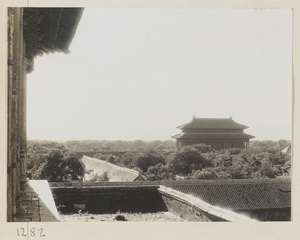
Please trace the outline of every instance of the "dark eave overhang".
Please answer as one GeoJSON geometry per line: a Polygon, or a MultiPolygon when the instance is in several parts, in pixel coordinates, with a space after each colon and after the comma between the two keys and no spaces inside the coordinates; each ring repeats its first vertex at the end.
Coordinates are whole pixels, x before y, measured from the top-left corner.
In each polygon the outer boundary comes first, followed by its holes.
{"type": "Polygon", "coordinates": [[[24,8],[23,22],[24,30],[23,29],[25,44],[26,44],[25,49],[26,49],[25,54],[26,60],[32,64],[26,69],[30,73],[33,69],[33,61],[36,56],[42,56],[43,54],[47,54],[57,52],[69,53],[69,46],[74,36],[83,12],[83,8],[24,8]]]}
{"type": "Polygon", "coordinates": [[[177,139],[248,139],[255,138],[254,136],[244,133],[180,133],[180,134],[173,136],[172,137],[172,138],[177,139]]]}

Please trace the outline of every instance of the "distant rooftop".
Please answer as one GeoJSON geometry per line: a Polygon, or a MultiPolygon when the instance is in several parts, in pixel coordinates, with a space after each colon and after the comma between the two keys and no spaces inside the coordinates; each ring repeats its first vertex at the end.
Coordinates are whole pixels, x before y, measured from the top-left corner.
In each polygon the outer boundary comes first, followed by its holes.
{"type": "Polygon", "coordinates": [[[101,175],[105,172],[107,172],[109,181],[112,182],[122,182],[131,181],[142,180],[143,178],[138,171],[137,171],[123,167],[118,166],[108,162],[94,158],[83,156],[84,157],[80,160],[85,164],[86,170],[93,170],[91,173],[86,176],[87,180],[88,180],[95,174],[101,175]]]}
{"type": "Polygon", "coordinates": [[[198,118],[194,117],[191,121],[185,124],[178,126],[177,128],[184,130],[187,129],[240,129],[242,130],[248,128],[248,126],[240,124],[234,121],[231,117],[227,118],[198,118]]]}

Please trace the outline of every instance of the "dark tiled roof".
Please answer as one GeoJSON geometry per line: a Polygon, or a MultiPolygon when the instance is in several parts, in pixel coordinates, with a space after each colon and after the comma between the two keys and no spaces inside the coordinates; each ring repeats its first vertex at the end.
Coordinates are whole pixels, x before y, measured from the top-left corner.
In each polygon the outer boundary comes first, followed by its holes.
{"type": "Polygon", "coordinates": [[[225,181],[227,180],[219,181],[208,181],[188,182],[184,183],[179,181],[169,182],[164,185],[187,194],[189,194],[199,198],[213,205],[232,210],[268,209],[273,208],[287,208],[291,207],[291,184],[290,179],[274,179],[270,180],[245,180],[225,181]]]}
{"type": "Polygon", "coordinates": [[[242,130],[248,128],[248,126],[240,124],[236,122],[230,118],[194,118],[189,122],[187,123],[177,127],[178,128],[183,130],[186,129],[240,129],[242,130]]]}
{"type": "Polygon", "coordinates": [[[230,133],[181,133],[172,137],[172,138],[177,139],[217,139],[250,139],[255,137],[253,136],[242,132],[240,133],[232,133],[228,132],[230,133]]]}
{"type": "Polygon", "coordinates": [[[93,186],[98,187],[102,186],[109,187],[120,187],[124,188],[131,187],[143,187],[147,186],[158,187],[162,185],[198,198],[212,205],[231,210],[246,210],[263,209],[286,208],[291,208],[291,180],[288,178],[281,178],[279,179],[246,179],[234,180],[230,179],[210,180],[204,180],[182,181],[174,180],[152,181],[128,182],[104,182],[90,183],[86,182],[80,183],[63,182],[57,183],[50,183],[51,187],[77,186],[78,185],[82,187],[86,186],[91,187],[93,186]]]}

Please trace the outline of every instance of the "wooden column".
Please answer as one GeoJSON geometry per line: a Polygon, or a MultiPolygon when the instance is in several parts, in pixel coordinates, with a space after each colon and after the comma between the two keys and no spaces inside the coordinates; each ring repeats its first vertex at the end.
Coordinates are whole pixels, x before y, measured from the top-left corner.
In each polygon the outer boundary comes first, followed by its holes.
{"type": "MultiPolygon", "coordinates": [[[[26,125],[27,117],[27,110],[26,112],[27,104],[27,65],[24,63],[28,63],[27,62],[25,58],[25,43],[23,39],[23,31],[21,31],[21,35],[22,53],[22,67],[20,70],[20,86],[19,97],[20,101],[19,116],[19,129],[20,157],[20,178],[21,188],[26,183],[27,171],[27,123],[26,125]]],[[[23,21],[22,24],[23,26],[23,21]]]]}
{"type": "Polygon", "coordinates": [[[16,160],[17,156],[16,137],[16,131],[15,127],[17,126],[15,120],[17,104],[15,93],[16,95],[16,86],[17,70],[14,64],[14,60],[18,58],[18,45],[17,43],[19,30],[19,13],[18,8],[14,8],[9,10],[8,15],[8,22],[9,26],[8,31],[8,87],[8,160],[7,167],[8,177],[7,181],[8,189],[7,203],[8,215],[8,221],[12,221],[15,213],[16,215],[16,184],[14,184],[13,179],[16,175],[16,160]]]}
{"type": "Polygon", "coordinates": [[[26,142],[26,137],[23,122],[26,116],[23,116],[25,107],[23,99],[26,95],[21,92],[24,90],[24,80],[26,77],[26,72],[23,67],[24,52],[23,29],[23,8],[9,8],[8,11],[8,86],[8,117],[7,121],[8,127],[8,135],[7,144],[8,148],[7,159],[7,221],[12,221],[16,220],[17,210],[19,206],[20,190],[21,179],[25,177],[24,173],[26,174],[24,167],[22,167],[24,159],[24,154],[21,154],[21,147],[24,151],[24,142],[26,142]]]}

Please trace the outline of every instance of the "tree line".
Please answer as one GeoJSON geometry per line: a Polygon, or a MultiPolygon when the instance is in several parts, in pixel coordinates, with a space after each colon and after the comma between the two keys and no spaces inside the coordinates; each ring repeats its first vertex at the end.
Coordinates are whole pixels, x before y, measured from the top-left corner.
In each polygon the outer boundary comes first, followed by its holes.
{"type": "Polygon", "coordinates": [[[85,169],[84,165],[76,153],[69,150],[63,145],[56,142],[38,142],[34,143],[29,143],[27,153],[27,177],[30,179],[45,179],[52,182],[61,181],[70,181],[83,180],[85,169]]]}
{"type": "Polygon", "coordinates": [[[103,140],[80,140],[66,141],[61,143],[67,147],[67,148],[73,151],[80,152],[95,152],[103,150],[118,151],[139,151],[152,150],[159,151],[163,149],[176,150],[176,142],[173,140],[167,140],[163,141],[159,140],[149,141],[145,141],[138,139],[139,140],[129,141],[117,140],[113,141],[103,140]]]}
{"type": "MultiPolygon", "coordinates": [[[[155,147],[150,149],[143,149],[133,152],[127,152],[121,156],[116,156],[112,154],[96,153],[93,157],[110,162],[119,166],[135,169],[145,176],[146,180],[172,180],[181,179],[185,180],[204,179],[236,179],[259,178],[267,178],[286,177],[290,176],[291,162],[291,156],[290,151],[282,152],[285,147],[290,146],[290,142],[286,140],[280,140],[278,141],[251,141],[249,149],[239,149],[235,148],[219,150],[215,150],[210,146],[202,144],[186,146],[178,151],[168,148],[155,150],[155,147]]],[[[62,144],[56,143],[36,143],[30,145],[28,149],[28,168],[31,178],[46,179],[50,181],[61,181],[82,180],[85,172],[84,166],[76,154],[62,144]]]]}

